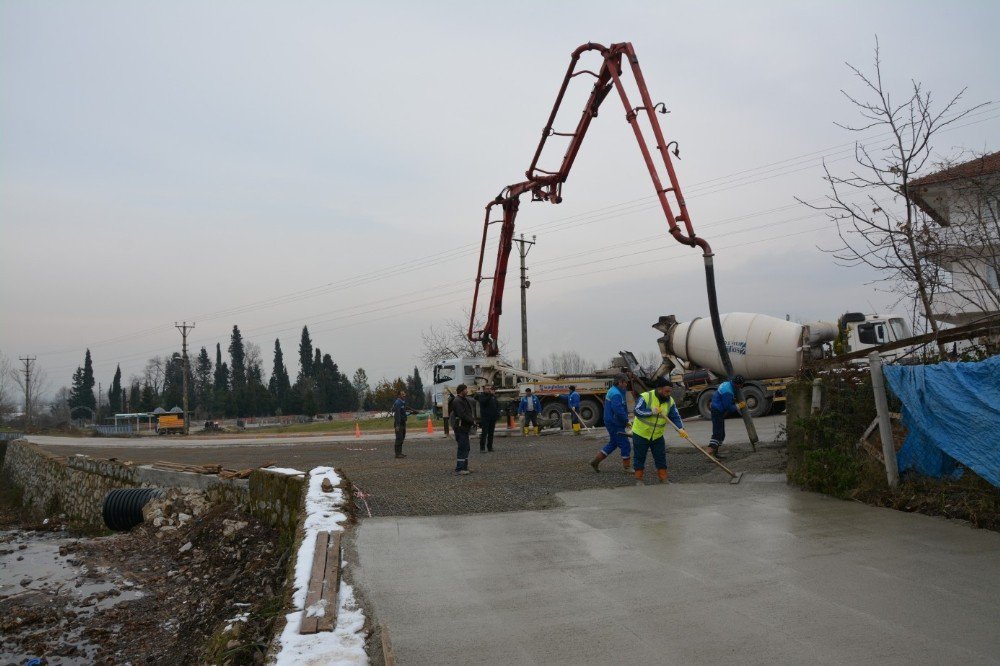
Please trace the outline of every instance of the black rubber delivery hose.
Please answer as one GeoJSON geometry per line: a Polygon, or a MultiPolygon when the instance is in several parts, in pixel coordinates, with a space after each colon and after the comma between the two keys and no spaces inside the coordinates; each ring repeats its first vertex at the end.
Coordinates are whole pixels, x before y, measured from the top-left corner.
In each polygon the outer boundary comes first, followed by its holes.
{"type": "MultiPolygon", "coordinates": [[[[710,316],[717,347],[728,381],[733,379],[733,368],[725,342],[723,334],[717,299],[714,271],[713,254],[705,253],[704,257],[710,316]]],[[[745,407],[741,413],[754,452],[759,439],[749,409],[745,407]]],[[[734,384],[733,388],[737,402],[744,402],[742,389],[734,384]]]]}

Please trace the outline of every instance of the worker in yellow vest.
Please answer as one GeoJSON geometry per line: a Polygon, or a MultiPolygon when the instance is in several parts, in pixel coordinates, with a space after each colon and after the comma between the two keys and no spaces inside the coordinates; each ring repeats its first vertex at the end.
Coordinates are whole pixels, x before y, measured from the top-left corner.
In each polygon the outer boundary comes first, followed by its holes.
{"type": "Polygon", "coordinates": [[[687,439],[687,435],[681,418],[671,394],[672,386],[667,378],[661,377],[656,381],[654,389],[642,393],[635,404],[634,413],[635,417],[632,425],[633,445],[634,449],[633,462],[636,480],[636,485],[643,485],[644,470],[647,452],[651,449],[658,477],[660,483],[666,483],[668,476],[665,442],[663,435],[668,419],[678,428],[681,437],[687,439]]]}

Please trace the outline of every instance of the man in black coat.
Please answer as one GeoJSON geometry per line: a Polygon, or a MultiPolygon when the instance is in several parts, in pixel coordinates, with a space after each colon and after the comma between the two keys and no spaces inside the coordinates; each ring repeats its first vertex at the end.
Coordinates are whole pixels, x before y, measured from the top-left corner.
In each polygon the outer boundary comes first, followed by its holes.
{"type": "Polygon", "coordinates": [[[467,396],[468,388],[465,384],[460,384],[456,390],[457,395],[452,404],[452,424],[457,444],[456,466],[455,473],[461,475],[467,475],[471,473],[468,467],[468,460],[470,448],[470,430],[475,426],[474,411],[471,401],[467,396]]]}
{"type": "Polygon", "coordinates": [[[493,451],[494,436],[495,426],[500,414],[500,407],[495,394],[495,387],[488,384],[476,397],[479,404],[480,424],[480,452],[493,451]]]}

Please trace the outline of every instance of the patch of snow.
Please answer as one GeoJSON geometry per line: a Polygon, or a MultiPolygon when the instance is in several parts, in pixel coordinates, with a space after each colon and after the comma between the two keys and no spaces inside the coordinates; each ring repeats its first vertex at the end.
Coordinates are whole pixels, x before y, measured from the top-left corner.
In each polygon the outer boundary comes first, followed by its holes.
{"type": "Polygon", "coordinates": [[[249,618],[249,612],[246,612],[238,614],[234,617],[226,621],[227,623],[224,632],[228,632],[232,630],[233,626],[240,623],[246,623],[249,618]]]}
{"type": "Polygon", "coordinates": [[[279,640],[279,649],[274,662],[275,666],[359,665],[369,663],[365,651],[365,617],[355,600],[352,587],[341,580],[337,620],[334,631],[303,635],[299,633],[300,623],[304,615],[322,615],[326,608],[304,608],[317,533],[321,531],[337,532],[344,530],[340,523],[348,518],[339,510],[345,500],[343,492],[338,486],[341,480],[332,467],[316,467],[309,473],[304,524],[304,537],[296,557],[294,587],[292,602],[296,610],[286,615],[286,623],[279,640]],[[334,488],[333,492],[323,492],[321,487],[324,479],[328,479],[334,488]]]}
{"type": "Polygon", "coordinates": [[[266,468],[262,468],[261,471],[271,472],[273,473],[294,476],[304,475],[306,473],[297,469],[285,468],[270,467],[266,468]]]}

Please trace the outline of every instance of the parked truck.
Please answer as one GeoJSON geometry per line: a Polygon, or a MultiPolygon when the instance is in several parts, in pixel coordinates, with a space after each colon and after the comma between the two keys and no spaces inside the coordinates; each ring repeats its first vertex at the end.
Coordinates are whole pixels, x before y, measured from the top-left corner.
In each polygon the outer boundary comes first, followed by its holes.
{"type": "Polygon", "coordinates": [[[549,375],[528,372],[508,366],[496,357],[449,358],[434,365],[433,372],[433,386],[432,391],[435,413],[440,416],[446,414],[449,394],[453,394],[459,384],[466,384],[473,394],[481,387],[487,384],[493,385],[502,410],[509,413],[516,412],[518,402],[526,393],[526,388],[539,397],[541,404],[541,418],[544,422],[557,423],[568,410],[568,404],[564,397],[569,395],[569,386],[574,386],[581,397],[579,415],[583,423],[590,427],[600,424],[603,416],[604,397],[611,386],[614,376],[625,367],[625,363],[592,373],[549,375]]]}
{"type": "Polygon", "coordinates": [[[183,434],[184,430],[184,419],[182,414],[169,413],[158,416],[157,420],[156,431],[158,435],[173,434],[183,434]]]}
{"type": "MultiPolygon", "coordinates": [[[[847,313],[839,318],[836,324],[824,321],[801,324],[761,314],[747,313],[729,313],[721,316],[725,346],[730,355],[734,372],[745,377],[744,398],[752,416],[759,417],[784,406],[786,385],[810,359],[820,359],[832,353],[831,346],[835,343],[845,351],[855,351],[911,337],[909,329],[902,317],[891,315],[847,313]]],[[[674,315],[661,316],[653,327],[665,334],[657,340],[664,361],[656,375],[668,375],[681,390],[674,392],[680,408],[696,408],[704,418],[709,418],[711,399],[725,374],[709,319],[697,318],[688,322],[679,322],[674,315]]]]}

